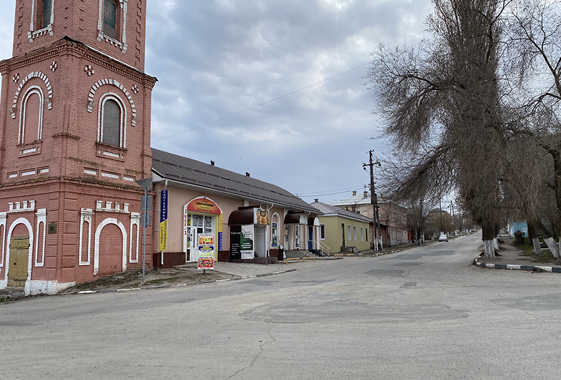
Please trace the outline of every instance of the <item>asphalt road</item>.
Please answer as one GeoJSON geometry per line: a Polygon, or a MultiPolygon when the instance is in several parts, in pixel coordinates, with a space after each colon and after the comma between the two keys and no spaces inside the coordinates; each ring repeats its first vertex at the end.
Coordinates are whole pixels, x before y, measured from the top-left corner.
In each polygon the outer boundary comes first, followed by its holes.
{"type": "Polygon", "coordinates": [[[481,242],[479,236],[470,236],[377,258],[355,258],[318,262],[313,268],[269,277],[191,287],[123,293],[45,297],[0,305],[0,379],[388,379],[559,379],[561,375],[561,295],[559,274],[483,269],[470,265],[481,242]]]}

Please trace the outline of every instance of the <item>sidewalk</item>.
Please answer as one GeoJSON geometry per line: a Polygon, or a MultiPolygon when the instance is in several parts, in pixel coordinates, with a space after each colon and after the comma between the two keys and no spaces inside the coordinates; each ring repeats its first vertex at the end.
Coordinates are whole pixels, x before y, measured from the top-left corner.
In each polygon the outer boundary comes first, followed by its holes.
{"type": "MultiPolygon", "coordinates": [[[[515,246],[512,245],[514,239],[509,236],[501,236],[500,238],[505,242],[500,245],[499,256],[493,259],[482,257],[477,257],[474,261],[474,265],[484,268],[504,269],[513,270],[523,270],[537,272],[548,272],[561,273],[561,265],[555,260],[550,260],[533,255],[523,251],[515,246]]],[[[479,252],[483,252],[483,246],[479,246],[479,252]]]]}

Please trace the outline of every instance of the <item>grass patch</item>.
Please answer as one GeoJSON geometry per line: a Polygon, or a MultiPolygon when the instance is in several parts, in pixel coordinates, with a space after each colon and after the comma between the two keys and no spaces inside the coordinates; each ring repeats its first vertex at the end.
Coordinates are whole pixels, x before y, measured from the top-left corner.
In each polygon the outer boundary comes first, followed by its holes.
{"type": "Polygon", "coordinates": [[[519,245],[514,245],[514,247],[523,251],[522,255],[526,257],[531,258],[534,262],[543,263],[552,263],[556,261],[556,259],[548,248],[542,248],[543,255],[535,255],[533,244],[529,243],[519,245]]]}

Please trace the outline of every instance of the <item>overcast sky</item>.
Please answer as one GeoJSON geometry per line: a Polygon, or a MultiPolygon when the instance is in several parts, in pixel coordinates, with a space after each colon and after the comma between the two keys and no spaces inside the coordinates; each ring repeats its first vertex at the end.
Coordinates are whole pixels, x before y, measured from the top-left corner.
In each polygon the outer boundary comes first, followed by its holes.
{"type": "MultiPolygon", "coordinates": [[[[252,177],[279,185],[311,203],[315,197],[325,201],[347,198],[353,190],[362,191],[369,182],[368,172],[361,168],[368,159],[367,151],[373,148],[380,157],[389,149],[383,141],[370,139],[380,135],[379,122],[372,112],[375,100],[365,85],[366,66],[379,42],[392,45],[417,43],[426,28],[425,19],[431,11],[430,0],[148,0],[146,73],[158,78],[152,99],[152,147],[164,150],[208,163],[212,160],[220,167],[240,173],[250,172],[252,177]]],[[[0,59],[11,58],[15,0],[0,0],[0,59]]]]}

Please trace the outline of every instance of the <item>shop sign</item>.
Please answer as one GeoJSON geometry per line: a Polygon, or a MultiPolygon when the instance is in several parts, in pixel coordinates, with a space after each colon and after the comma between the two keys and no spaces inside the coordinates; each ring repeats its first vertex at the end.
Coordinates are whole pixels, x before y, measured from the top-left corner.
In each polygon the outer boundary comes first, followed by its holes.
{"type": "Polygon", "coordinates": [[[254,225],[246,225],[241,227],[240,243],[241,259],[254,259],[254,225]]]}
{"type": "Polygon", "coordinates": [[[200,213],[213,214],[220,215],[221,213],[220,209],[212,200],[202,198],[198,198],[189,203],[188,207],[188,211],[200,213]]]}
{"type": "Polygon", "coordinates": [[[222,251],[223,249],[223,214],[220,214],[218,217],[217,229],[218,231],[218,251],[222,251]]]}
{"type": "Polygon", "coordinates": [[[230,226],[230,260],[241,260],[241,226],[230,226]]]}
{"type": "Polygon", "coordinates": [[[255,220],[257,225],[270,225],[269,211],[265,209],[261,208],[255,208],[255,216],[254,220],[255,220]]]}
{"type": "Polygon", "coordinates": [[[272,225],[272,241],[271,245],[274,249],[275,248],[278,246],[278,223],[273,222],[272,225]]]}
{"type": "Polygon", "coordinates": [[[167,251],[168,229],[168,190],[161,190],[161,202],[160,206],[161,211],[160,216],[160,235],[159,233],[160,238],[159,247],[160,251],[167,251]]]}
{"type": "Polygon", "coordinates": [[[204,235],[200,234],[198,241],[198,269],[204,269],[202,270],[210,269],[214,269],[214,235],[204,235]]]}

